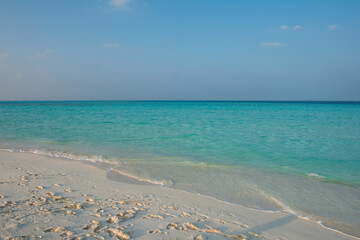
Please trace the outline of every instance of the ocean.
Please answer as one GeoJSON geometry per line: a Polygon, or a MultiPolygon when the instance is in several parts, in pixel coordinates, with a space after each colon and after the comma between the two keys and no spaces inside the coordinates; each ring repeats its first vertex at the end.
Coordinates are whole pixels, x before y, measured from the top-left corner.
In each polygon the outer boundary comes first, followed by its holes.
{"type": "Polygon", "coordinates": [[[360,102],[258,102],[236,101],[52,101],[47,102],[0,102],[0,150],[27,152],[90,162],[108,170],[114,177],[124,175],[141,183],[173,188],[204,195],[247,207],[270,211],[283,211],[314,221],[318,221],[327,226],[355,236],[360,236],[360,102]]]}

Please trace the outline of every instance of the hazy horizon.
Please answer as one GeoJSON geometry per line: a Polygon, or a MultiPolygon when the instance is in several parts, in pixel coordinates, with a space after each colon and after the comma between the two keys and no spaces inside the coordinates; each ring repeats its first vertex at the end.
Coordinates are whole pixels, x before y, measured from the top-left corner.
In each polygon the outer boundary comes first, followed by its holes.
{"type": "Polygon", "coordinates": [[[163,99],[165,100],[161,100],[151,99],[153,100],[145,99],[130,100],[126,99],[95,99],[91,100],[87,99],[79,100],[67,99],[62,100],[0,100],[0,103],[15,103],[38,102],[93,102],[148,102],[233,102],[256,103],[321,103],[349,103],[354,103],[359,104],[360,102],[359,100],[302,100],[235,100],[215,100],[217,99],[209,100],[187,100],[179,99],[169,100],[163,99]]]}
{"type": "Polygon", "coordinates": [[[8,1],[0,1],[0,101],[93,100],[148,100],[253,101],[360,101],[360,2],[355,0],[343,1],[317,1],[285,2],[280,0],[268,1],[200,1],[98,0],[66,1],[26,0],[8,1]]]}

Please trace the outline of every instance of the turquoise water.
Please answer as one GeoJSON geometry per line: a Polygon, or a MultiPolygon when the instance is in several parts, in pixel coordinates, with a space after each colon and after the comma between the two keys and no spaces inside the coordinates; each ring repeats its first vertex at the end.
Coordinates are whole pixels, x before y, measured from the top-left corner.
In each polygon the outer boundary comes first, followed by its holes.
{"type": "Polygon", "coordinates": [[[91,101],[89,102],[0,102],[0,148],[25,151],[71,158],[77,160],[88,160],[98,163],[111,162],[113,169],[129,176],[170,187],[198,193],[250,207],[268,210],[277,210],[293,212],[299,215],[322,221],[327,225],[360,237],[360,220],[360,103],[331,103],[231,102],[199,102],[91,101]]]}

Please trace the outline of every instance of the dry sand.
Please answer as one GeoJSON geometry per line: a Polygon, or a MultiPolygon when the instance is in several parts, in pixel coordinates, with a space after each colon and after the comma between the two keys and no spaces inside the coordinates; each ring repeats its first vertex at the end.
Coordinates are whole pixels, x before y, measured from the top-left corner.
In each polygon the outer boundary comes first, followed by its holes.
{"type": "Polygon", "coordinates": [[[93,165],[78,161],[72,161],[26,153],[18,153],[0,152],[0,239],[313,239],[357,239],[352,237],[323,227],[319,224],[282,213],[272,213],[250,209],[237,205],[227,203],[206,197],[173,189],[150,185],[114,181],[109,178],[107,172],[93,165]]]}

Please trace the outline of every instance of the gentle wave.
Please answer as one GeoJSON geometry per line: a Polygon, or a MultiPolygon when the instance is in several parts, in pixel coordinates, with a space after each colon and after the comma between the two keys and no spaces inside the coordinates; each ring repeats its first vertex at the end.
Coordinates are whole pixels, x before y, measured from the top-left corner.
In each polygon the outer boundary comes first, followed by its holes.
{"type": "Polygon", "coordinates": [[[317,174],[318,173],[310,173],[305,175],[307,175],[307,176],[320,179],[325,179],[325,177],[317,174]]]}
{"type": "MultiPolygon", "coordinates": [[[[56,151],[51,151],[35,149],[30,149],[26,150],[20,149],[0,149],[0,151],[11,152],[26,153],[30,153],[40,155],[53,157],[60,158],[65,158],[70,160],[81,161],[88,161],[92,163],[109,163],[113,165],[115,164],[114,162],[107,160],[101,155],[96,155],[92,156],[75,154],[71,153],[56,151]]],[[[174,185],[174,182],[170,180],[163,180],[161,181],[144,178],[116,169],[112,168],[111,168],[107,171],[114,171],[124,176],[141,182],[150,183],[155,185],[159,185],[163,187],[170,187],[174,185]]]]}
{"type": "Polygon", "coordinates": [[[169,188],[173,186],[174,185],[173,181],[169,180],[165,180],[159,181],[149,179],[140,177],[123,171],[116,169],[111,168],[109,171],[109,172],[112,171],[129,178],[142,182],[151,183],[149,184],[159,185],[162,187],[169,187],[169,188]]]}
{"type": "Polygon", "coordinates": [[[89,161],[94,163],[97,162],[108,162],[100,155],[88,156],[69,153],[57,151],[51,151],[35,149],[21,150],[23,149],[0,149],[1,151],[14,152],[27,153],[31,153],[41,155],[54,157],[61,158],[65,158],[73,160],[82,161],[89,161]]]}

